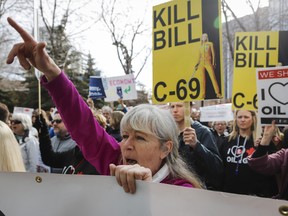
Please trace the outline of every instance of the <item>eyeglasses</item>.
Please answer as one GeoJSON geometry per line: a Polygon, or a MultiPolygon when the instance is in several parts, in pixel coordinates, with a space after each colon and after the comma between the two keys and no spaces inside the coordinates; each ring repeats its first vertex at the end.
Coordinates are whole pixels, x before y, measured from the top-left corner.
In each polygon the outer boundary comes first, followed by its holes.
{"type": "Polygon", "coordinates": [[[22,122],[18,120],[11,120],[11,124],[21,124],[22,122]]]}
{"type": "Polygon", "coordinates": [[[51,123],[54,124],[54,123],[59,124],[62,122],[62,119],[54,119],[56,120],[52,120],[51,123]]]}

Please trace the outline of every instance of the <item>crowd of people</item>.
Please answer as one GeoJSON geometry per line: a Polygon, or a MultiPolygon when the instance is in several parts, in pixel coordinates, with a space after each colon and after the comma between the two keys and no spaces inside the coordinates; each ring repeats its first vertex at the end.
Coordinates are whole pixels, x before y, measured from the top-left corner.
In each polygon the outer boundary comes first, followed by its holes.
{"type": "MultiPolygon", "coordinates": [[[[114,111],[110,106],[105,106],[100,110],[95,108],[92,99],[83,100],[73,84],[54,62],[45,50],[46,43],[38,42],[12,19],[8,18],[9,23],[21,36],[24,42],[14,45],[7,58],[7,63],[11,64],[16,56],[24,69],[29,69],[33,66],[43,73],[41,84],[50,94],[55,105],[54,113],[36,110],[31,117],[20,113],[10,114],[6,105],[0,102],[0,171],[46,172],[68,174],[111,175],[115,177],[119,185],[128,193],[136,193],[136,180],[155,182],[186,187],[271,198],[288,199],[287,161],[288,129],[277,127],[274,122],[264,127],[262,137],[257,137],[256,133],[257,123],[256,112],[247,110],[237,110],[232,124],[222,121],[207,123],[200,122],[199,116],[192,112],[189,126],[185,124],[184,102],[174,102],[169,104],[169,109],[162,109],[157,106],[146,104],[139,105],[127,110],[121,98],[119,105],[114,111]]],[[[191,102],[190,107],[191,111],[195,109],[191,102]]]]}

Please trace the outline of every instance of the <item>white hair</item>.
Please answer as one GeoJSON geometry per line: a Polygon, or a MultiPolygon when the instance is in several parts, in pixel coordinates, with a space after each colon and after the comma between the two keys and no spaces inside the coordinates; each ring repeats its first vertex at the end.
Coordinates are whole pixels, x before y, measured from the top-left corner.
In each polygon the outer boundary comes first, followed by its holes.
{"type": "Polygon", "coordinates": [[[21,121],[22,124],[24,128],[24,130],[31,130],[32,128],[32,120],[30,116],[26,114],[22,113],[13,113],[11,120],[16,120],[21,121]]]}
{"type": "Polygon", "coordinates": [[[185,179],[192,183],[195,187],[200,188],[202,187],[202,183],[199,180],[196,175],[188,170],[187,166],[180,156],[178,151],[179,141],[178,142],[179,131],[178,127],[174,119],[169,110],[165,110],[149,104],[142,104],[134,107],[125,114],[121,121],[120,127],[121,131],[127,131],[131,130],[140,131],[157,137],[160,143],[160,148],[164,149],[166,141],[172,141],[173,145],[171,152],[167,156],[165,161],[169,169],[170,173],[172,177],[185,179]]]}

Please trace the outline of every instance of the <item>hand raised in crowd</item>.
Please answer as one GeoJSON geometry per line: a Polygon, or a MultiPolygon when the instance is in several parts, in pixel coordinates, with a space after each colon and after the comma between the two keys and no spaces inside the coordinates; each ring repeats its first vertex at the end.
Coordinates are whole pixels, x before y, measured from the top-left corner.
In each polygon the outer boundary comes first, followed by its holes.
{"type": "Polygon", "coordinates": [[[39,135],[39,138],[49,136],[49,131],[48,126],[42,114],[38,115],[37,114],[36,119],[34,125],[34,126],[37,130],[39,135]]]}
{"type": "Polygon", "coordinates": [[[136,190],[136,180],[151,181],[152,181],[152,173],[150,169],[143,167],[138,164],[132,165],[119,165],[117,166],[113,164],[109,165],[110,170],[110,174],[111,176],[115,176],[117,181],[120,186],[122,186],[125,192],[133,194],[136,190]]]}
{"type": "Polygon", "coordinates": [[[190,127],[186,127],[183,132],[183,140],[185,144],[191,146],[193,149],[196,145],[197,141],[197,136],[195,131],[196,130],[190,127]]]}
{"type": "Polygon", "coordinates": [[[13,20],[13,19],[9,17],[8,22],[21,36],[24,42],[15,44],[9,53],[7,59],[7,64],[12,64],[16,55],[21,65],[24,69],[29,70],[31,67],[31,65],[36,68],[40,71],[43,72],[47,79],[51,80],[58,76],[62,72],[59,68],[50,57],[45,50],[46,44],[45,42],[38,42],[26,31],[13,20]]]}
{"type": "Polygon", "coordinates": [[[254,146],[257,147],[260,145],[262,138],[263,137],[260,137],[256,138],[254,142],[254,146]]]}
{"type": "Polygon", "coordinates": [[[276,129],[275,121],[272,121],[272,124],[270,125],[265,126],[263,136],[261,140],[260,145],[264,146],[268,146],[270,143],[274,135],[275,135],[276,129]]]}

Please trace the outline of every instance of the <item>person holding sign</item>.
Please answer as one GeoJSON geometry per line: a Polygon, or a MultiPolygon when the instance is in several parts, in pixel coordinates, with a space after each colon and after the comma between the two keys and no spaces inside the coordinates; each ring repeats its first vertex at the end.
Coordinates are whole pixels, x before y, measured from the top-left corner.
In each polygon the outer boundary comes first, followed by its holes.
{"type": "Polygon", "coordinates": [[[222,98],[222,96],[220,92],[220,90],[215,74],[215,69],[216,65],[215,56],[214,46],[212,42],[209,41],[208,34],[204,33],[203,32],[202,37],[201,44],[199,52],[198,62],[195,66],[192,76],[193,79],[195,73],[200,70],[202,78],[200,81],[201,90],[200,97],[204,99],[205,99],[206,95],[206,75],[205,70],[209,74],[215,93],[217,98],[222,98]]]}
{"type": "MultiPolygon", "coordinates": [[[[190,125],[188,128],[185,124],[184,102],[174,102],[170,104],[170,109],[171,113],[181,132],[178,137],[179,141],[179,152],[184,160],[188,165],[192,172],[195,170],[198,176],[205,182],[207,189],[216,190],[220,188],[222,181],[223,169],[223,165],[212,133],[208,127],[204,126],[197,121],[195,121],[190,118],[190,125]]],[[[190,111],[192,107],[190,102],[190,111]]]]}
{"type": "Polygon", "coordinates": [[[33,37],[21,27],[12,19],[8,18],[9,23],[21,36],[24,42],[16,44],[11,50],[7,58],[7,63],[11,64],[17,56],[22,67],[27,70],[34,66],[45,75],[41,77],[41,84],[47,89],[53,100],[69,132],[80,148],[84,156],[96,169],[102,175],[110,175],[115,176],[119,185],[123,187],[124,191],[130,193],[135,193],[136,189],[136,180],[149,181],[188,187],[202,188],[201,182],[190,172],[181,159],[178,154],[178,133],[177,126],[170,114],[165,111],[151,105],[140,105],[135,107],[127,112],[122,119],[121,124],[121,132],[123,139],[120,144],[106,132],[104,128],[100,126],[87,105],[78,92],[73,84],[54,62],[47,53],[45,49],[47,43],[35,41],[33,37]]]}
{"type": "Polygon", "coordinates": [[[235,112],[235,116],[233,125],[233,129],[229,136],[224,138],[220,151],[224,165],[224,178],[223,191],[232,193],[241,194],[251,195],[263,197],[271,197],[277,193],[277,189],[276,182],[274,177],[266,176],[258,173],[251,169],[248,164],[248,157],[254,152],[256,148],[255,143],[256,137],[257,119],[255,111],[243,110],[238,110],[235,112]]]}
{"type": "Polygon", "coordinates": [[[273,154],[268,155],[269,151],[269,146],[277,129],[275,125],[275,121],[273,121],[271,125],[265,126],[264,133],[259,146],[255,152],[248,159],[248,163],[251,168],[256,171],[263,174],[268,175],[275,175],[280,174],[280,181],[278,181],[279,194],[273,198],[288,200],[288,174],[287,170],[288,162],[288,149],[284,149],[284,148],[273,154]]]}
{"type": "Polygon", "coordinates": [[[53,151],[52,143],[49,134],[49,128],[44,116],[43,113],[36,115],[35,124],[36,128],[39,133],[39,140],[41,157],[45,165],[61,170],[61,174],[93,175],[97,175],[98,173],[94,167],[88,162],[84,158],[78,146],[76,146],[71,149],[61,152],[57,152],[53,151]]]}

